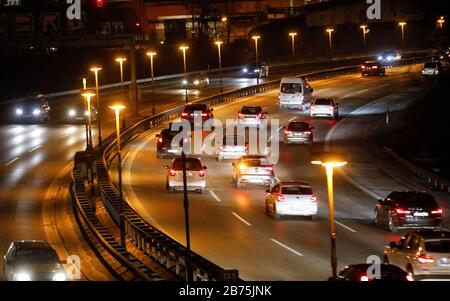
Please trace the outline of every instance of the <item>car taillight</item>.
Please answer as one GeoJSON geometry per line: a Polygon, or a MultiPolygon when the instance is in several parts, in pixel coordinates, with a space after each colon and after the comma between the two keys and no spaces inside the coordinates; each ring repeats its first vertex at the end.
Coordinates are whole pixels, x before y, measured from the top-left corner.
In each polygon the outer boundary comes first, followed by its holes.
{"type": "Polygon", "coordinates": [[[203,117],[207,117],[208,115],[208,113],[202,113],[201,116],[203,117]]]}
{"type": "Polygon", "coordinates": [[[277,198],[277,199],[279,202],[283,202],[285,200],[285,196],[283,195],[279,195],[277,198]]]}
{"type": "Polygon", "coordinates": [[[200,170],[199,172],[199,176],[202,177],[206,176],[205,175],[205,174],[204,170],[200,170]]]}
{"type": "Polygon", "coordinates": [[[364,276],[366,275],[360,277],[360,281],[367,282],[365,281],[369,281],[369,280],[368,276],[364,276]]]}
{"type": "Polygon", "coordinates": [[[239,165],[240,170],[247,170],[248,168],[246,165],[242,164],[239,165]]]}
{"type": "Polygon", "coordinates": [[[410,214],[411,212],[411,211],[399,208],[397,208],[396,211],[397,214],[410,214]]]}
{"type": "Polygon", "coordinates": [[[261,119],[263,115],[261,114],[263,113],[259,113],[258,115],[260,119],[261,119]]]}
{"type": "Polygon", "coordinates": [[[243,116],[243,114],[239,112],[238,114],[238,118],[242,118],[243,116]]]}
{"type": "Polygon", "coordinates": [[[182,117],[187,117],[189,114],[186,112],[182,112],[182,117]]]}
{"type": "Polygon", "coordinates": [[[414,281],[414,278],[410,275],[408,274],[406,277],[407,281],[414,281]]]}
{"type": "Polygon", "coordinates": [[[312,195],[310,199],[312,203],[313,202],[317,202],[317,197],[313,195],[312,195]]]}
{"type": "Polygon", "coordinates": [[[373,66],[372,69],[378,69],[378,66],[373,66]]]}
{"type": "Polygon", "coordinates": [[[163,141],[164,140],[160,137],[158,140],[159,143],[162,143],[163,141]]]}
{"type": "Polygon", "coordinates": [[[305,132],[304,133],[304,134],[309,135],[311,135],[312,132],[311,131],[307,131],[305,132]]]}
{"type": "Polygon", "coordinates": [[[175,176],[176,175],[176,171],[172,169],[169,171],[170,175],[171,176],[175,176]]]}
{"type": "Polygon", "coordinates": [[[273,171],[273,167],[269,166],[264,167],[264,169],[268,171],[273,171]]]}
{"type": "Polygon", "coordinates": [[[287,135],[292,134],[292,131],[290,131],[286,130],[285,133],[287,135]]]}
{"type": "Polygon", "coordinates": [[[361,69],[365,69],[365,66],[361,66],[361,69]]]}
{"type": "Polygon", "coordinates": [[[311,105],[311,109],[315,109],[315,105],[311,105]]]}
{"type": "Polygon", "coordinates": [[[443,213],[443,210],[440,208],[437,209],[430,212],[433,214],[440,215],[444,214],[443,213]]]}
{"type": "Polygon", "coordinates": [[[424,255],[419,255],[421,256],[417,257],[417,261],[421,264],[426,264],[433,263],[435,261],[432,257],[424,255]]]}
{"type": "Polygon", "coordinates": [[[188,142],[188,138],[184,138],[183,142],[184,140],[184,143],[186,143],[188,142]]]}

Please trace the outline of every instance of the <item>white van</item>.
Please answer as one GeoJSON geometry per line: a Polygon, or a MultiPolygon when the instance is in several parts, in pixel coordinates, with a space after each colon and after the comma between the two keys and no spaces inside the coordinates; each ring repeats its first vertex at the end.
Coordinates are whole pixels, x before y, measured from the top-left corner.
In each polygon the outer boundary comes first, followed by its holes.
{"type": "Polygon", "coordinates": [[[312,94],[313,90],[312,88],[304,77],[284,77],[281,79],[280,86],[279,103],[281,108],[296,108],[302,111],[306,111],[310,107],[312,94]]]}

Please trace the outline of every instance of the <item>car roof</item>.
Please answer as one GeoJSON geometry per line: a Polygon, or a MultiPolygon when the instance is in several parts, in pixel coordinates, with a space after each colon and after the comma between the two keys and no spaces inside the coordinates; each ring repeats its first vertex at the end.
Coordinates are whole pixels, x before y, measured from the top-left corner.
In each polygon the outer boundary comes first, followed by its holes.
{"type": "Polygon", "coordinates": [[[379,62],[373,61],[365,61],[364,64],[381,64],[379,62]]]}
{"type": "Polygon", "coordinates": [[[19,241],[14,241],[15,246],[19,249],[45,249],[43,248],[49,249],[53,249],[50,244],[46,241],[42,240],[21,240],[19,241]]]}
{"type": "Polygon", "coordinates": [[[260,106],[251,106],[245,105],[241,108],[263,108],[260,106]]]}
{"type": "Polygon", "coordinates": [[[308,183],[299,181],[281,181],[276,184],[279,184],[281,186],[304,186],[311,187],[308,183]]]}
{"type": "Polygon", "coordinates": [[[448,231],[427,230],[426,230],[415,230],[417,231],[412,231],[409,233],[413,233],[421,236],[425,239],[437,239],[441,238],[450,239],[450,232],[448,231]]]}

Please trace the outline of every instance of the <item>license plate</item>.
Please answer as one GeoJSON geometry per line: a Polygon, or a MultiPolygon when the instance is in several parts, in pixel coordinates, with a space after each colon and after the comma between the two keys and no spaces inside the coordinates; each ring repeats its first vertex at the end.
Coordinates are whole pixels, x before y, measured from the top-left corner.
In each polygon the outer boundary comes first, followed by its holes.
{"type": "Polygon", "coordinates": [[[294,136],[303,136],[303,134],[301,133],[294,133],[294,136]]]}
{"type": "Polygon", "coordinates": [[[179,151],[175,149],[169,149],[168,152],[172,153],[176,153],[179,151]]]}
{"type": "Polygon", "coordinates": [[[193,176],[193,174],[191,173],[187,173],[188,176],[193,176]]]}
{"type": "Polygon", "coordinates": [[[428,213],[426,212],[414,212],[413,216],[418,217],[424,217],[428,216],[428,213]]]}

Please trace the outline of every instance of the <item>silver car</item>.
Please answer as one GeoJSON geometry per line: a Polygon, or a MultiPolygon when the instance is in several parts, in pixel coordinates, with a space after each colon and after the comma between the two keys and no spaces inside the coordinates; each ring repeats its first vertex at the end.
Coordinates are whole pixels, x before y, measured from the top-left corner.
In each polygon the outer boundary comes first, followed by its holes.
{"type": "Polygon", "coordinates": [[[266,203],[266,213],[273,216],[276,219],[280,219],[281,216],[306,216],[312,219],[316,217],[318,210],[318,204],[316,199],[309,184],[301,182],[278,182],[271,190],[267,190],[266,203]]]}
{"type": "Polygon", "coordinates": [[[246,184],[254,184],[263,185],[269,187],[275,185],[275,177],[273,165],[269,161],[265,156],[252,155],[248,156],[244,156],[236,162],[232,163],[234,170],[233,182],[234,182],[236,187],[239,188],[246,184]]]}
{"type": "Polygon", "coordinates": [[[3,273],[5,280],[14,281],[65,281],[69,279],[63,267],[66,262],[60,260],[56,252],[48,242],[36,240],[24,240],[20,241],[15,241],[11,243],[3,259],[3,273]]]}
{"type": "Polygon", "coordinates": [[[389,247],[386,247],[384,251],[384,262],[393,264],[403,269],[415,280],[424,280],[428,279],[439,280],[450,280],[450,232],[429,230],[421,230],[417,231],[412,231],[408,233],[400,239],[399,243],[391,242],[389,247]]]}
{"type": "Polygon", "coordinates": [[[322,98],[320,99],[316,99],[312,104],[310,110],[310,114],[311,118],[318,117],[329,117],[333,119],[339,118],[338,117],[338,104],[334,102],[334,100],[330,98],[322,98]]]}
{"type": "MultiPolygon", "coordinates": [[[[203,194],[206,188],[205,171],[207,167],[203,165],[200,159],[196,158],[186,158],[186,166],[187,188],[189,190],[193,190],[203,194]]],[[[172,160],[171,166],[164,167],[168,170],[166,178],[166,189],[168,192],[172,192],[176,190],[183,190],[183,165],[182,158],[176,158],[172,160]]]]}
{"type": "Polygon", "coordinates": [[[239,159],[243,156],[247,155],[247,144],[243,136],[233,135],[227,135],[223,137],[222,143],[219,147],[219,150],[217,160],[221,161],[225,159],[239,159]]]}
{"type": "Polygon", "coordinates": [[[265,125],[267,120],[266,119],[267,112],[264,112],[262,107],[260,106],[244,106],[238,113],[238,124],[244,126],[254,126],[259,128],[260,127],[265,125]]]}

